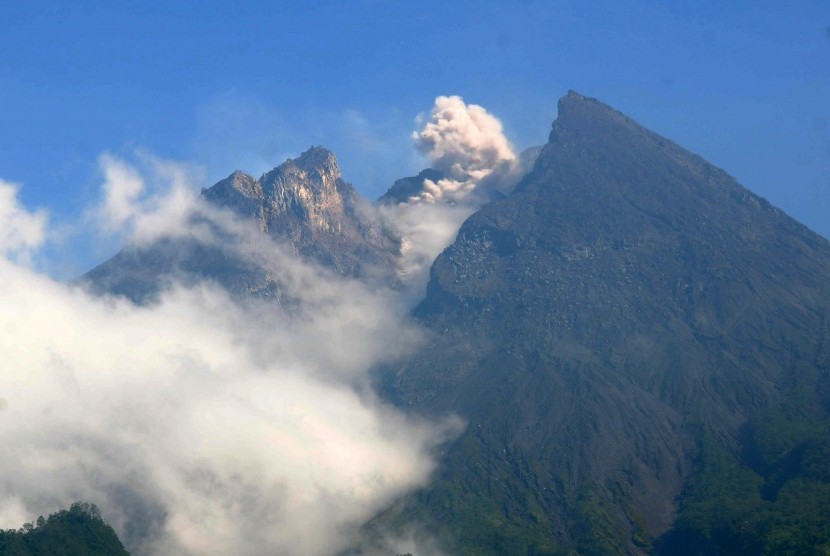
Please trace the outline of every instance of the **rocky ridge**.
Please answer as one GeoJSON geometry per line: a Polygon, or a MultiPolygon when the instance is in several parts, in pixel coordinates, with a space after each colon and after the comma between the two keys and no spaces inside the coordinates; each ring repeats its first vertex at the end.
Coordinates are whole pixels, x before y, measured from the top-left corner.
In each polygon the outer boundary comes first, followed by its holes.
{"type": "MultiPolygon", "coordinates": [[[[291,159],[256,179],[239,170],[202,192],[202,198],[215,208],[232,211],[244,222],[248,222],[304,260],[321,266],[343,277],[364,279],[394,286],[396,279],[396,260],[400,253],[400,239],[376,217],[369,204],[353,187],[343,180],[335,156],[323,147],[312,147],[295,159],[291,159]]],[[[193,282],[206,279],[218,282],[234,294],[281,298],[281,287],[273,273],[240,255],[233,245],[207,244],[192,238],[163,238],[145,246],[129,246],[81,278],[96,291],[124,295],[140,303],[153,296],[171,280],[193,282]]]]}

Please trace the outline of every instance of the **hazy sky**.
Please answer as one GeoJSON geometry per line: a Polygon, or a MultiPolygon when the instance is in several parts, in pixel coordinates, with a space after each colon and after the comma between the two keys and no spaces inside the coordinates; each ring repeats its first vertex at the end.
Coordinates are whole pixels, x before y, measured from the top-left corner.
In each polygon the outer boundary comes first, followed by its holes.
{"type": "MultiPolygon", "coordinates": [[[[238,167],[257,175],[314,144],[324,144],[338,155],[346,179],[370,197],[378,197],[396,178],[416,172],[423,163],[410,138],[418,113],[428,113],[437,95],[458,95],[501,118],[507,135],[518,149],[545,142],[558,100],[569,88],[600,99],[725,169],[742,183],[827,237],[830,231],[830,1],[661,2],[645,0],[594,2],[517,1],[433,2],[78,2],[8,3],[0,11],[0,179],[23,185],[20,198],[31,209],[42,207],[71,234],[82,236],[74,224],[99,195],[102,177],[98,158],[105,152],[130,158],[138,152],[189,163],[206,187],[238,167]]],[[[76,254],[89,246],[78,240],[64,248],[62,266],[50,269],[54,275],[71,275],[107,253],[76,254]]]]}

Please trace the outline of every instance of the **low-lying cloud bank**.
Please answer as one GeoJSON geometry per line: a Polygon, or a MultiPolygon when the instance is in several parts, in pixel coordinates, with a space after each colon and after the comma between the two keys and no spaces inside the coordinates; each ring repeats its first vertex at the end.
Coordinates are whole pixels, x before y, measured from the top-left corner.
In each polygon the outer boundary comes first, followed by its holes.
{"type": "MultiPolygon", "coordinates": [[[[288,313],[275,306],[244,307],[210,284],[170,288],[154,305],[137,306],[118,298],[99,298],[36,273],[19,258],[42,242],[46,218],[18,205],[13,185],[0,181],[0,331],[0,443],[7,448],[0,452],[0,527],[13,527],[81,499],[97,504],[135,554],[294,554],[301,555],[330,554],[351,544],[360,525],[403,493],[424,484],[433,468],[432,450],[458,428],[456,422],[428,423],[407,418],[376,398],[368,385],[367,369],[376,362],[398,356],[418,343],[418,331],[405,321],[395,300],[355,282],[342,280],[303,263],[262,238],[241,255],[269,263],[300,308],[288,313]]],[[[152,223],[164,221],[166,233],[179,233],[182,220],[189,217],[174,179],[167,191],[146,201],[142,175],[121,160],[102,158],[106,184],[104,200],[96,212],[103,227],[125,230],[137,242],[159,235],[152,223]]],[[[224,214],[201,207],[200,219],[214,218],[198,232],[208,241],[244,236],[245,231],[224,214]]]]}
{"type": "MultiPolygon", "coordinates": [[[[290,309],[275,303],[245,303],[210,283],[172,284],[154,303],[139,307],[122,298],[100,297],[41,275],[29,263],[50,235],[46,213],[19,206],[17,185],[0,180],[0,409],[0,515],[0,527],[15,527],[79,500],[95,503],[135,555],[265,554],[320,555],[335,553],[355,543],[360,526],[403,494],[425,484],[433,469],[435,448],[460,430],[458,421],[427,422],[407,417],[374,396],[367,372],[374,365],[411,353],[420,344],[420,331],[406,319],[407,303],[419,298],[434,257],[453,240],[463,220],[497,192],[510,189],[524,171],[497,118],[457,97],[438,97],[429,121],[414,136],[415,146],[445,178],[424,182],[422,191],[404,203],[378,208],[404,237],[400,269],[411,298],[341,278],[301,260],[246,223],[200,199],[185,166],[140,154],[138,167],[108,154],[101,157],[102,197],[86,214],[86,225],[144,248],[163,238],[212,244],[265,271],[291,302],[290,309]]],[[[420,552],[439,553],[419,536],[390,541],[384,551],[411,552],[418,537],[420,552]]]]}

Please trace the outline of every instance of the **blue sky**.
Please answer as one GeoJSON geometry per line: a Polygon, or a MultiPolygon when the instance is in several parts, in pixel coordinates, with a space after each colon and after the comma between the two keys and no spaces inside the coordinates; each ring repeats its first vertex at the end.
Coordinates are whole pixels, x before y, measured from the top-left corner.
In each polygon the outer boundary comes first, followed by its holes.
{"type": "MultiPolygon", "coordinates": [[[[91,2],[22,2],[0,8],[0,178],[22,184],[21,198],[28,207],[46,207],[55,222],[75,222],[96,198],[102,181],[97,159],[104,151],[128,158],[139,150],[201,167],[205,187],[238,168],[257,174],[314,144],[324,144],[337,154],[346,178],[370,198],[378,197],[396,178],[416,172],[421,164],[410,141],[417,113],[428,112],[436,95],[457,94],[500,117],[511,140],[519,148],[545,142],[558,100],[569,88],[598,98],[720,166],[750,188],[822,234],[830,238],[830,1],[667,2],[627,0],[598,2],[515,1],[435,2],[91,2]]],[[[102,257],[84,252],[89,246],[81,240],[71,242],[57,275],[73,275],[102,257]]]]}

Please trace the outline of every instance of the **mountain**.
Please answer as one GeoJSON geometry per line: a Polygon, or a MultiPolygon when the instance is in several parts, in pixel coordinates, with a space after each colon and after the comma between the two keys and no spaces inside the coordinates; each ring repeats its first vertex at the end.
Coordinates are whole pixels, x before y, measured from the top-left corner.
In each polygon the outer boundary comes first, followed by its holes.
{"type": "MultiPolygon", "coordinates": [[[[740,523],[756,523],[761,536],[782,525],[763,521],[789,480],[797,492],[828,492],[830,471],[819,464],[815,472],[800,467],[806,449],[815,459],[830,453],[830,339],[830,244],[745,188],[727,174],[598,101],[572,92],[560,100],[558,119],[531,172],[504,198],[487,204],[464,223],[455,242],[434,261],[425,299],[414,312],[431,334],[431,342],[412,359],[386,372],[380,385],[387,396],[413,411],[429,415],[456,412],[468,421],[466,432],[447,449],[434,483],[375,520],[374,527],[416,521],[441,534],[453,554],[641,554],[655,549],[673,553],[752,553],[757,547],[731,551],[736,542],[754,543],[740,523]]],[[[812,511],[829,510],[830,498],[816,498],[808,506],[812,511]]],[[[798,514],[782,509],[782,521],[798,514]]]]}
{"type": "Polygon", "coordinates": [[[312,147],[297,158],[286,162],[256,180],[238,171],[203,192],[204,198],[218,206],[234,208],[242,217],[255,219],[261,230],[278,240],[287,241],[299,255],[327,266],[344,276],[365,277],[368,269],[393,268],[400,249],[400,241],[375,218],[369,210],[368,204],[353,187],[343,180],[334,154],[322,147],[312,147]]]}
{"type": "MultiPolygon", "coordinates": [[[[335,156],[323,147],[312,147],[295,159],[290,159],[257,180],[239,170],[202,192],[202,199],[215,208],[228,210],[304,259],[330,269],[342,276],[376,280],[389,284],[395,282],[395,264],[400,251],[400,239],[375,217],[368,204],[352,186],[343,180],[335,156]]],[[[171,238],[167,237],[146,245],[129,246],[81,278],[96,291],[119,294],[140,302],[152,296],[169,280],[197,281],[206,279],[215,280],[235,294],[280,298],[280,285],[266,269],[240,256],[239,251],[229,244],[209,243],[193,238],[171,238]]],[[[206,224],[195,216],[190,224],[206,224]]]]}
{"type": "MultiPolygon", "coordinates": [[[[433,263],[425,297],[412,313],[425,330],[426,344],[409,358],[376,371],[380,394],[412,414],[461,416],[467,424],[464,434],[443,448],[432,484],[400,500],[366,526],[367,543],[390,532],[430,531],[450,554],[822,554],[830,546],[830,243],[746,189],[721,170],[597,100],[571,92],[559,101],[559,112],[546,146],[525,156],[536,163],[518,184],[482,197],[490,200],[464,223],[454,241],[433,263]]],[[[288,246],[301,257],[348,277],[392,281],[401,244],[341,177],[333,154],[317,146],[257,179],[237,171],[201,194],[210,207],[234,211],[260,232],[288,246]]],[[[129,247],[84,277],[94,288],[145,300],[171,278],[214,279],[236,294],[280,299],[280,285],[267,270],[238,255],[238,250],[194,240],[164,239],[144,247],[129,247]]],[[[398,180],[379,203],[405,202],[438,172],[426,170],[417,176],[398,180]]]]}
{"type": "Polygon", "coordinates": [[[395,181],[394,184],[377,200],[381,204],[390,204],[405,203],[412,197],[416,196],[423,191],[423,184],[426,179],[435,182],[443,178],[444,174],[437,170],[429,168],[423,170],[416,176],[402,178],[395,181]]]}

